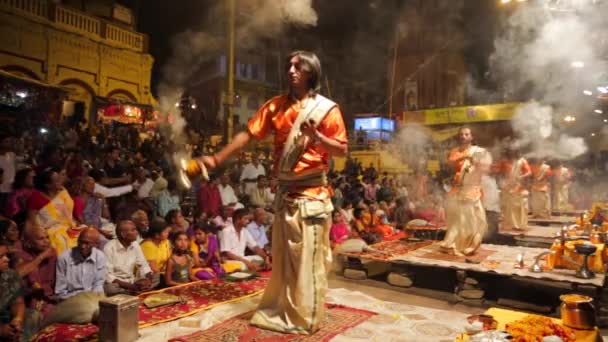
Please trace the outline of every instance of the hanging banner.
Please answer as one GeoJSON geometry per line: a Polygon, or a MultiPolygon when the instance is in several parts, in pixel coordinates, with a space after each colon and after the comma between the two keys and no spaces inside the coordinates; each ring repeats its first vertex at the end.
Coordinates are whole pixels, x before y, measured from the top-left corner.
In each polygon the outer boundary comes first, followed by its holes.
{"type": "Polygon", "coordinates": [[[402,113],[403,123],[416,122],[428,125],[432,125],[458,123],[468,123],[494,121],[510,120],[513,116],[520,103],[508,103],[504,104],[500,104],[444,108],[402,113]]]}

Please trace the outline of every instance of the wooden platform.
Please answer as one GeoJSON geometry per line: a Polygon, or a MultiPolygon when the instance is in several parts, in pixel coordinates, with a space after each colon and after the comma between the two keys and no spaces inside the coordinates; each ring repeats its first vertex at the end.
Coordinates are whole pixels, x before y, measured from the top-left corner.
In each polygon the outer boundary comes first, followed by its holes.
{"type": "Polygon", "coordinates": [[[530,216],[528,220],[530,225],[561,225],[559,226],[574,224],[577,218],[576,216],[552,216],[549,218],[536,218],[530,216]]]}
{"type": "MultiPolygon", "coordinates": [[[[393,257],[384,255],[384,262],[400,265],[408,265],[444,268],[465,271],[471,271],[502,276],[514,276],[531,279],[539,279],[568,284],[575,287],[579,285],[589,285],[597,287],[603,287],[605,279],[605,274],[598,274],[594,279],[583,279],[575,277],[575,271],[568,269],[557,269],[540,273],[534,273],[528,270],[534,262],[534,257],[548,250],[544,248],[482,244],[479,254],[484,254],[484,256],[475,255],[469,258],[452,256],[442,253],[439,248],[439,242],[425,245],[419,243],[408,251],[393,257]],[[516,259],[519,254],[523,254],[525,267],[521,269],[515,267],[516,259]]],[[[365,259],[365,254],[357,257],[365,259]]],[[[353,259],[353,254],[348,256],[353,259]]]]}
{"type": "Polygon", "coordinates": [[[554,210],[552,211],[552,215],[557,216],[574,216],[578,217],[588,211],[584,210],[579,210],[573,209],[571,210],[566,210],[560,211],[554,210]]]}
{"type": "Polygon", "coordinates": [[[499,230],[499,235],[509,237],[513,239],[515,245],[519,246],[543,248],[548,248],[551,246],[560,230],[561,230],[561,226],[555,225],[544,226],[538,225],[529,225],[527,229],[523,230],[505,230],[503,229],[499,230]]]}

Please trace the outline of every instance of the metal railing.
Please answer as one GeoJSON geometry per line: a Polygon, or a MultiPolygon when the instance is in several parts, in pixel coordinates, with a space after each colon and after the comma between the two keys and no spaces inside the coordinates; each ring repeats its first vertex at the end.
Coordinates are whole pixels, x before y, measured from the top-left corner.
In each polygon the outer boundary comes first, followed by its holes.
{"type": "Polygon", "coordinates": [[[52,4],[47,0],[0,0],[0,9],[4,8],[15,13],[21,13],[47,20],[59,28],[73,32],[97,36],[100,40],[110,44],[134,50],[140,52],[147,52],[147,42],[146,35],[138,32],[133,31],[107,21],[66,6],[52,4]]]}
{"type": "Polygon", "coordinates": [[[54,19],[56,24],[68,27],[68,28],[86,32],[92,34],[96,35],[100,35],[100,27],[101,25],[100,20],[77,11],[61,6],[56,6],[54,19]]]}
{"type": "Polygon", "coordinates": [[[124,29],[112,24],[107,23],[105,27],[105,38],[110,41],[129,47],[133,48],[139,51],[143,51],[144,47],[144,36],[143,34],[124,29]]]}
{"type": "Polygon", "coordinates": [[[0,0],[0,5],[4,6],[9,7],[18,11],[28,13],[40,17],[48,17],[48,2],[45,0],[0,0]]]}

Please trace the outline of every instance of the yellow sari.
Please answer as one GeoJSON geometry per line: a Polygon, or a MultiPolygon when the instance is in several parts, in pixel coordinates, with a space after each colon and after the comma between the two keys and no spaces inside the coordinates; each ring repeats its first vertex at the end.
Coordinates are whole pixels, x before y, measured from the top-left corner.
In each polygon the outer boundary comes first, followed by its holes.
{"type": "Polygon", "coordinates": [[[58,194],[39,210],[36,216],[36,220],[41,227],[47,229],[52,247],[56,250],[58,256],[66,250],[76,246],[80,229],[76,228],[76,225],[73,219],[73,214],[74,202],[66,189],[62,189],[58,194]]]}

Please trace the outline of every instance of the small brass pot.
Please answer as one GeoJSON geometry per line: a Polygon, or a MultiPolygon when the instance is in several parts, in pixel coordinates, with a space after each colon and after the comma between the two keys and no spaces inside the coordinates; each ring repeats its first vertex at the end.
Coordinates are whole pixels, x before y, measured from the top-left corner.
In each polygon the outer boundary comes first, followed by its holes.
{"type": "Polygon", "coordinates": [[[560,296],[561,303],[560,307],[562,323],[570,328],[589,330],[594,329],[596,324],[596,313],[595,308],[592,303],[593,299],[591,297],[574,294],[569,294],[560,296]]]}

